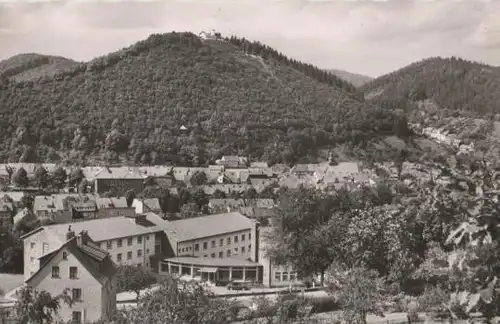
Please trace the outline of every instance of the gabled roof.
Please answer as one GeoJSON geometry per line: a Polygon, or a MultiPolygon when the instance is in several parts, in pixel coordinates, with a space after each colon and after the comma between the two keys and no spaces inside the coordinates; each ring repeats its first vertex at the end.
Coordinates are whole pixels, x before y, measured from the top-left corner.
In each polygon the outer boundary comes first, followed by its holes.
{"type": "Polygon", "coordinates": [[[143,199],[143,203],[146,208],[153,212],[157,210],[161,210],[161,208],[160,203],[158,198],[145,198],[147,199],[143,199]]]}
{"type": "Polygon", "coordinates": [[[111,168],[101,168],[101,170],[96,174],[95,175],[95,179],[143,179],[146,177],[137,171],[129,167],[113,167],[111,168]]]}
{"type": "Polygon", "coordinates": [[[96,202],[97,206],[99,209],[112,208],[127,208],[128,206],[127,201],[125,197],[116,197],[106,198],[98,197],[100,198],[96,198],[96,202]]]}
{"type": "Polygon", "coordinates": [[[210,215],[168,222],[167,227],[165,230],[167,236],[171,236],[176,240],[182,242],[200,238],[207,237],[249,229],[253,228],[255,225],[254,221],[244,216],[238,212],[231,212],[220,214],[210,215]]]}
{"type": "Polygon", "coordinates": [[[53,258],[64,250],[66,250],[77,258],[77,259],[96,280],[103,284],[116,273],[117,268],[106,251],[101,249],[84,233],[80,233],[79,235],[74,237],[67,241],[58,249],[41,258],[41,265],[37,272],[30,277],[25,283],[29,285],[33,279],[41,274],[44,267],[48,265],[53,258]],[[81,236],[82,243],[78,245],[78,236],[81,236]]]}

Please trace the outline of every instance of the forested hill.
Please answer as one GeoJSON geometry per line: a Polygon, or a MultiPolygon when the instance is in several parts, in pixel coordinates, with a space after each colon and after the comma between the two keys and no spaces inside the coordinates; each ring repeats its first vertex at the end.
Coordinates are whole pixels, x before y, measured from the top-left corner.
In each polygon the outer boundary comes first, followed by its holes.
{"type": "Polygon", "coordinates": [[[363,85],[360,90],[364,92],[367,99],[375,98],[396,100],[401,99],[409,99],[413,101],[431,100],[442,109],[465,112],[469,115],[478,116],[483,116],[487,114],[496,114],[500,112],[500,72],[500,68],[457,58],[442,58],[438,57],[420,61],[389,74],[377,78],[363,85]]]}
{"type": "Polygon", "coordinates": [[[330,69],[329,72],[350,83],[357,87],[359,87],[363,85],[372,80],[373,80],[373,78],[368,76],[357,74],[345,71],[336,69],[330,69]]]}
{"type": "Polygon", "coordinates": [[[252,158],[291,163],[315,159],[319,150],[345,144],[350,147],[366,147],[383,136],[405,133],[405,122],[391,111],[366,103],[362,94],[350,84],[329,73],[310,65],[293,60],[261,44],[234,37],[216,40],[204,40],[190,33],[170,33],[152,36],[129,47],[85,63],[72,62],[52,73],[39,72],[28,74],[38,65],[32,62],[44,57],[35,55],[21,56],[24,60],[4,61],[4,74],[0,74],[0,160],[29,162],[34,161],[100,162],[175,163],[200,165],[226,154],[244,154],[252,158]],[[30,77],[15,78],[22,73],[30,77]]]}
{"type": "Polygon", "coordinates": [[[500,68],[456,58],[441,58],[437,57],[420,61],[367,83],[359,89],[365,93],[365,97],[369,102],[389,108],[403,108],[410,121],[424,127],[431,127],[443,133],[447,133],[466,143],[473,142],[477,151],[486,152],[486,156],[496,160],[500,151],[500,83],[500,68]]]}

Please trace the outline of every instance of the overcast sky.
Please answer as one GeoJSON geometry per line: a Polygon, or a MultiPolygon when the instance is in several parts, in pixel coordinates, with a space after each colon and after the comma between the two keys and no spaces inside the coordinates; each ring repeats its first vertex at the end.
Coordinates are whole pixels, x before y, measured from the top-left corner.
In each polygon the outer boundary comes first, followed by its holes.
{"type": "Polygon", "coordinates": [[[314,64],[322,68],[336,68],[372,76],[384,74],[420,59],[432,56],[458,56],[500,66],[500,0],[466,0],[461,1],[443,0],[428,1],[394,0],[383,1],[351,0],[207,0],[173,0],[130,2],[116,0],[95,2],[70,0],[66,1],[33,3],[21,0],[0,0],[8,3],[0,4],[0,60],[19,53],[34,52],[59,55],[78,60],[86,60],[129,45],[152,34],[173,31],[191,31],[197,33],[204,30],[215,29],[225,35],[235,35],[261,41],[294,58],[314,64]]]}

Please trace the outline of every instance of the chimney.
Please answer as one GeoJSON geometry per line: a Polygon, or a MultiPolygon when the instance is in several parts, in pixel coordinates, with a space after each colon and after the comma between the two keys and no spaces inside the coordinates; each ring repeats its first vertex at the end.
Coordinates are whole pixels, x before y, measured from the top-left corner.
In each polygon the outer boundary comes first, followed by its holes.
{"type": "Polygon", "coordinates": [[[71,230],[71,225],[69,225],[68,230],[66,237],[67,240],[69,240],[73,238],[74,236],[75,238],[75,232],[71,230]]]}
{"type": "Polygon", "coordinates": [[[77,244],[80,248],[85,242],[84,234],[85,235],[86,235],[86,231],[81,231],[77,237],[77,244]]]}

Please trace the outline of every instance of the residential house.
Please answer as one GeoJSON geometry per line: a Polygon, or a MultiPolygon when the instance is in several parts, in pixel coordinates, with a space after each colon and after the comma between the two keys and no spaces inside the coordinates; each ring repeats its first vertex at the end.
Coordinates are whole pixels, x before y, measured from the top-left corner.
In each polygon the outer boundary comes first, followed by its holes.
{"type": "Polygon", "coordinates": [[[250,168],[263,168],[261,169],[269,168],[269,166],[267,162],[260,162],[256,161],[258,162],[251,162],[250,164],[250,168]]]}
{"type": "Polygon", "coordinates": [[[162,232],[165,222],[157,215],[150,213],[134,217],[115,217],[83,221],[69,224],[61,224],[42,226],[27,234],[22,237],[24,246],[24,277],[28,278],[40,268],[39,258],[60,248],[65,241],[68,228],[76,232],[87,231],[92,240],[111,255],[112,260],[118,264],[124,264],[150,267],[150,257],[155,254],[162,254],[161,242],[157,238],[156,233],[162,232]]]}
{"type": "Polygon", "coordinates": [[[138,214],[142,214],[150,212],[157,214],[162,214],[162,209],[158,198],[147,198],[145,199],[134,199],[132,203],[132,207],[135,208],[135,213],[138,214]]]}
{"type": "Polygon", "coordinates": [[[123,193],[128,190],[133,190],[137,193],[143,192],[144,187],[144,182],[145,176],[129,168],[103,168],[95,177],[95,193],[100,194],[108,192],[116,191],[120,193],[123,193]]]}
{"type": "Polygon", "coordinates": [[[256,236],[258,224],[239,213],[233,212],[168,222],[166,234],[175,255],[160,262],[159,272],[196,277],[215,282],[225,282],[235,279],[242,279],[259,281],[260,266],[255,262],[257,258],[256,236]]]}
{"type": "Polygon", "coordinates": [[[71,211],[65,209],[64,199],[70,195],[64,194],[55,194],[48,196],[35,196],[33,206],[33,210],[37,217],[41,222],[49,221],[57,223],[64,223],[71,222],[72,218],[71,211]]]}
{"type": "Polygon", "coordinates": [[[221,165],[222,165],[226,168],[245,168],[247,163],[247,159],[245,157],[233,156],[223,156],[220,160],[216,160],[216,164],[221,165]]]}
{"type": "Polygon", "coordinates": [[[291,169],[291,173],[299,177],[308,176],[313,176],[316,170],[317,165],[313,164],[297,164],[291,169]]]}
{"type": "Polygon", "coordinates": [[[62,293],[64,289],[69,289],[72,300],[72,305],[61,303],[54,320],[76,323],[90,323],[95,322],[101,318],[112,314],[116,308],[116,293],[117,289],[116,274],[116,266],[106,251],[100,248],[83,231],[76,236],[74,230],[66,233],[65,242],[57,248],[39,259],[40,266],[38,270],[26,280],[26,285],[36,290],[44,290],[54,296],[62,293]]]}
{"type": "Polygon", "coordinates": [[[128,217],[135,217],[135,208],[131,206],[128,206],[127,201],[125,197],[118,197],[104,198],[100,197],[96,199],[96,203],[98,210],[98,218],[121,217],[121,216],[128,217]]]}
{"type": "Polygon", "coordinates": [[[258,261],[262,266],[263,275],[262,276],[262,282],[264,286],[271,287],[287,286],[292,285],[300,284],[301,282],[298,277],[296,271],[291,264],[286,265],[282,265],[275,262],[267,255],[267,250],[270,244],[269,239],[271,232],[271,227],[261,227],[259,230],[259,250],[258,261]]]}

